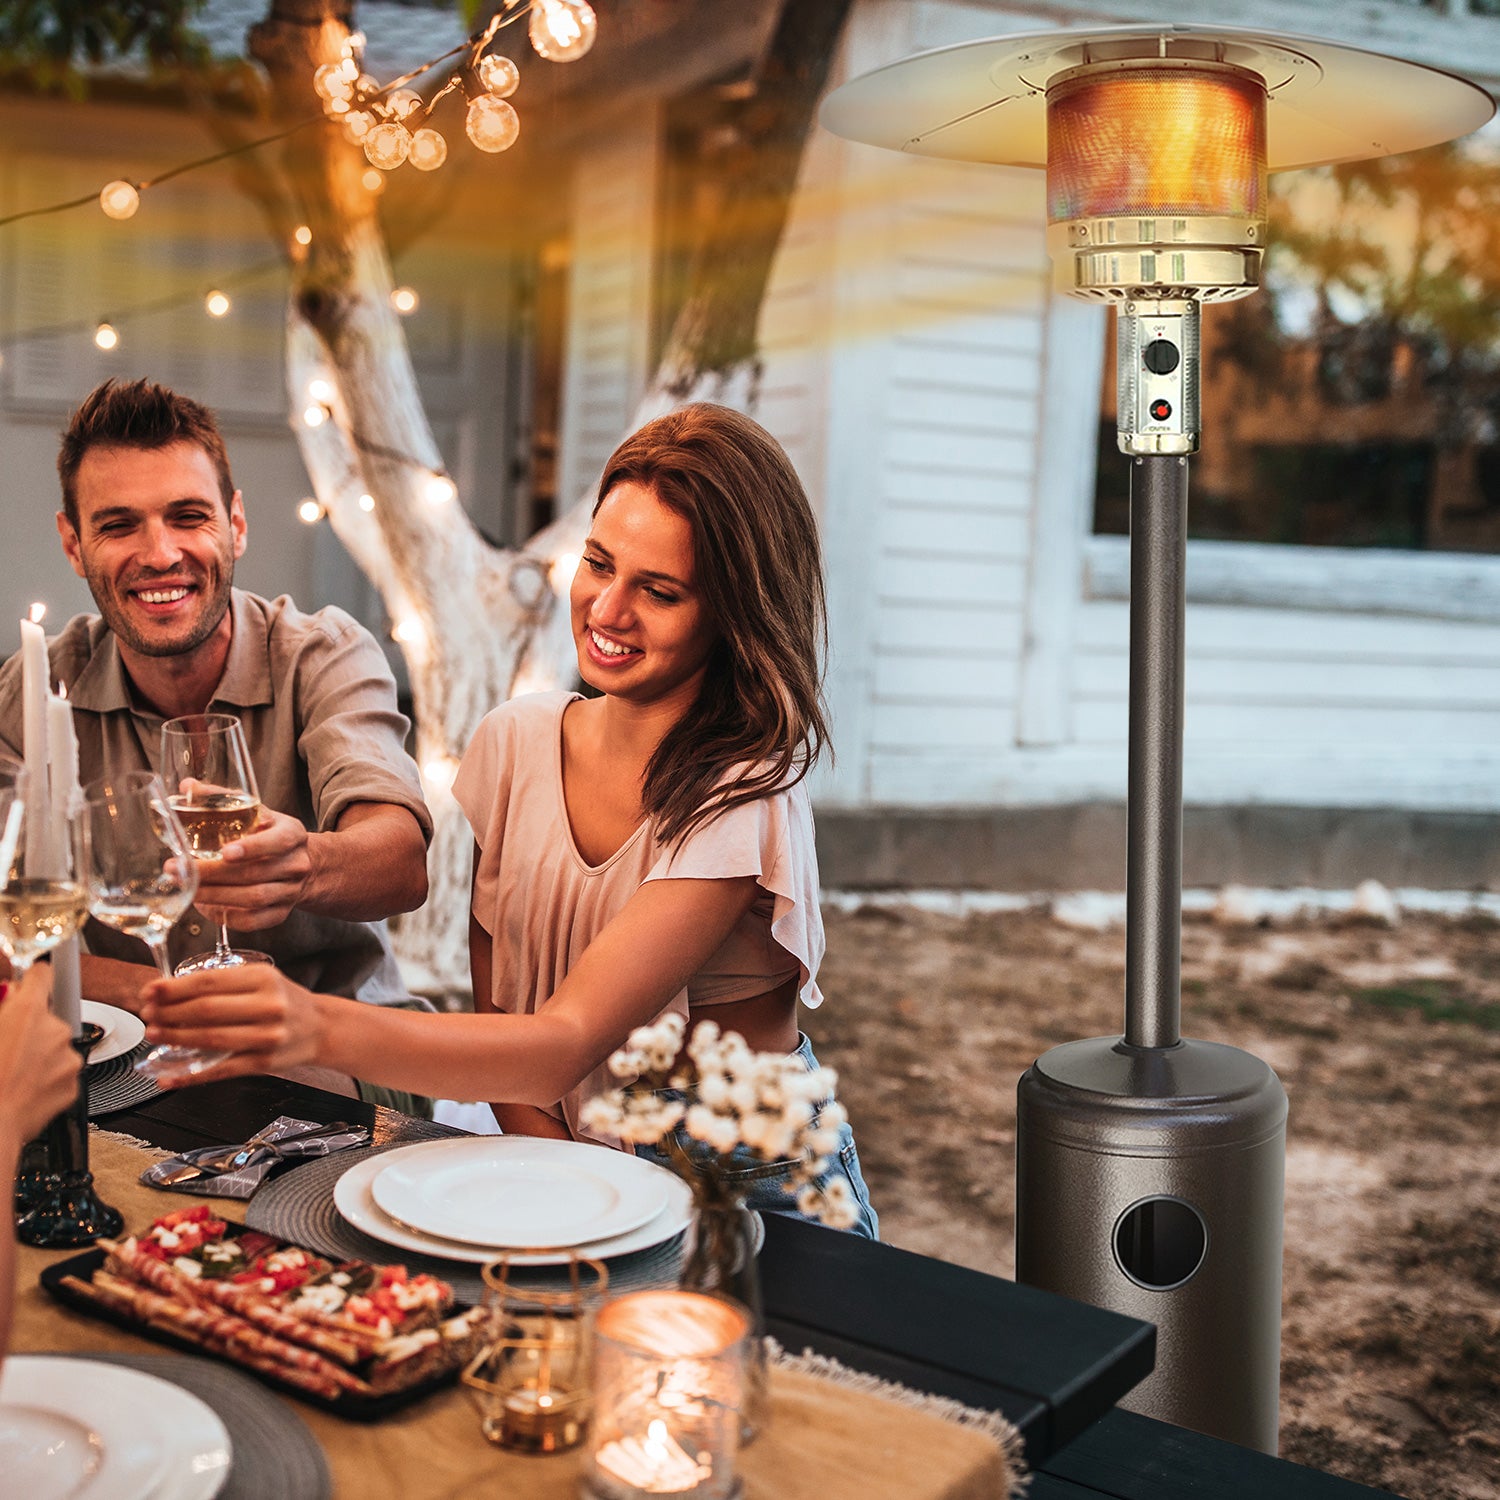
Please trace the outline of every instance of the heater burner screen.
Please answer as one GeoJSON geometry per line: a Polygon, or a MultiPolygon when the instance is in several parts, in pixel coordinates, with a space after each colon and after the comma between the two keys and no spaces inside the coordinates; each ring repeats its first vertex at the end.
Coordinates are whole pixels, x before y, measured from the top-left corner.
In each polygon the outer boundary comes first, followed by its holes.
{"type": "Polygon", "coordinates": [[[1266,200],[1265,92],[1260,80],[1240,73],[1143,65],[1126,71],[1078,74],[1054,84],[1047,94],[1047,191],[1049,220],[1054,223],[1085,219],[1184,217],[1263,218],[1266,200]]]}

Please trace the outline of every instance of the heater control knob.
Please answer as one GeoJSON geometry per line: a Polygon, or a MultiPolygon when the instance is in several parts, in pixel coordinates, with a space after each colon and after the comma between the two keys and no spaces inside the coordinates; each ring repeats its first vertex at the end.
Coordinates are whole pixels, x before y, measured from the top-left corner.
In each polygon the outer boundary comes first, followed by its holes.
{"type": "Polygon", "coordinates": [[[1177,367],[1180,361],[1180,353],[1176,345],[1168,340],[1158,338],[1148,343],[1142,352],[1142,360],[1147,370],[1154,374],[1165,375],[1172,373],[1177,367]]]}

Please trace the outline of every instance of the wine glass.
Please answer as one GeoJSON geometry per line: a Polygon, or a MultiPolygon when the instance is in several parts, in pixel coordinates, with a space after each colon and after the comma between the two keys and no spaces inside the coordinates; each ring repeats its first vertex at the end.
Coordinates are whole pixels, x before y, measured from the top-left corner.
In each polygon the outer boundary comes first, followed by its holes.
{"type": "MultiPolygon", "coordinates": [[[[167,948],[169,930],[190,906],[199,884],[186,833],[173,813],[165,788],[153,772],[134,772],[90,784],[86,795],[83,846],[88,911],[104,925],[145,941],[162,976],[173,974],[167,948]]],[[[157,1075],[196,1074],[229,1054],[159,1045],[136,1066],[157,1075]]]]}
{"type": "MultiPolygon", "coordinates": [[[[185,832],[191,854],[200,861],[221,860],[223,846],[250,832],[258,820],[260,805],[255,775],[239,720],[232,714],[210,713],[175,718],[163,724],[161,748],[162,780],[172,809],[185,832]]],[[[204,968],[236,967],[248,962],[269,961],[264,955],[230,947],[227,922],[221,922],[214,950],[185,960],[176,969],[181,974],[204,968]]]]}
{"type": "Polygon", "coordinates": [[[86,895],[79,871],[79,821],[77,817],[53,818],[44,804],[38,806],[26,797],[27,772],[13,762],[0,769],[0,947],[10,960],[14,979],[22,979],[36,958],[51,951],[75,933],[86,912],[86,895]]]}

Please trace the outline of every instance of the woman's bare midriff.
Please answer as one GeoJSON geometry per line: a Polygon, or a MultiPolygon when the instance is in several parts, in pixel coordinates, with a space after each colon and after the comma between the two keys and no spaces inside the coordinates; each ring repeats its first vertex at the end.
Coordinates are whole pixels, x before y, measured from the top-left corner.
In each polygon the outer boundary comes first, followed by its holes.
{"type": "Polygon", "coordinates": [[[741,1033],[752,1050],[790,1053],[798,1047],[798,1031],[796,1015],[797,981],[794,977],[778,988],[744,1000],[689,1007],[689,1029],[710,1018],[723,1030],[741,1033]]]}

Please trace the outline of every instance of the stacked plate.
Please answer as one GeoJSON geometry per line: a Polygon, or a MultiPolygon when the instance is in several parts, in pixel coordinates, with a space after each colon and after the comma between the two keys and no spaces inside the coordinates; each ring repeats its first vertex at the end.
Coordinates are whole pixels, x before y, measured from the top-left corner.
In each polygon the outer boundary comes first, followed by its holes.
{"type": "Polygon", "coordinates": [[[108,1061],[128,1053],[142,1041],[145,1029],[143,1023],[137,1016],[117,1007],[84,999],[81,1003],[82,1021],[99,1025],[105,1034],[89,1052],[88,1062],[91,1066],[108,1061]]]}
{"type": "Polygon", "coordinates": [[[40,1500],[209,1500],[223,1487],[229,1473],[232,1446],[224,1423],[205,1403],[176,1384],[139,1371],[95,1361],[43,1356],[11,1355],[0,1378],[0,1474],[4,1475],[5,1493],[40,1500]]]}
{"type": "Polygon", "coordinates": [[[485,1136],[428,1141],[367,1157],[343,1173],[334,1188],[334,1205],[348,1224],[375,1239],[420,1254],[478,1264],[494,1259],[498,1250],[510,1250],[513,1263],[527,1265],[563,1264],[575,1254],[604,1260],[648,1249],[681,1234],[692,1218],[692,1191],[670,1171],[626,1153],[583,1143],[516,1136],[485,1136]]]}

